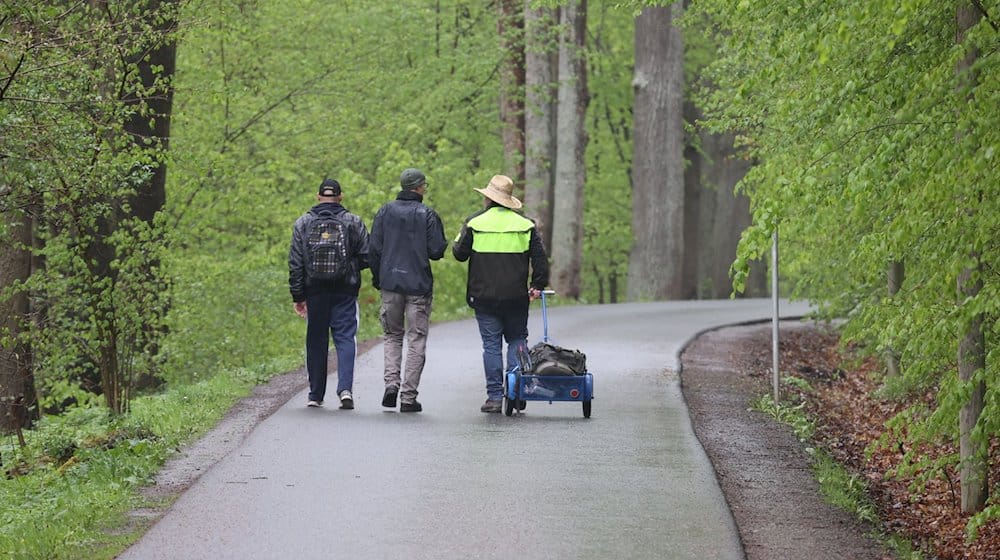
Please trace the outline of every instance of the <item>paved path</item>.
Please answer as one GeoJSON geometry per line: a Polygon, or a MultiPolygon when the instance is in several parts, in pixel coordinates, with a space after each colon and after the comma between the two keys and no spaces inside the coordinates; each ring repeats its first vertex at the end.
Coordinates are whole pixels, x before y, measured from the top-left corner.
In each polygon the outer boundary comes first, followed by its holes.
{"type": "MultiPolygon", "coordinates": [[[[530,401],[523,417],[480,413],[478,408],[485,396],[478,333],[472,320],[433,326],[420,398],[426,411],[414,415],[381,409],[381,345],[359,358],[356,373],[356,410],[306,409],[304,390],[259,425],[232,451],[205,473],[142,538],[119,559],[268,559],[272,558],[417,559],[483,558],[556,559],[740,559],[744,557],[735,527],[708,461],[692,431],[676,374],[679,351],[688,340],[709,327],[768,318],[772,308],[766,299],[549,307],[549,335],[556,343],[584,351],[596,380],[592,418],[584,419],[578,403],[530,401]]],[[[541,315],[536,302],[530,325],[532,343],[542,335],[541,315]]],[[[802,315],[805,305],[782,303],[782,315],[802,315]]]]}

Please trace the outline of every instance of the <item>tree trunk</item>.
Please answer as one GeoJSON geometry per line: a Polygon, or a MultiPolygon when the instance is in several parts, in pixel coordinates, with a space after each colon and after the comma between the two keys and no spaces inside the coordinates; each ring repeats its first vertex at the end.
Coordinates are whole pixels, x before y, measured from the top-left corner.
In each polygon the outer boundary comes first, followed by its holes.
{"type": "Polygon", "coordinates": [[[560,20],[564,29],[559,44],[559,86],[557,116],[557,137],[552,238],[552,285],[563,296],[575,299],[580,296],[583,237],[583,221],[586,145],[585,114],[589,100],[585,52],[587,1],[575,0],[562,7],[560,20]]]}
{"type": "MultiPolygon", "coordinates": [[[[749,162],[736,157],[734,145],[735,134],[712,134],[703,136],[704,151],[711,159],[710,163],[703,166],[703,179],[711,190],[714,200],[715,212],[711,230],[712,245],[704,255],[701,277],[705,279],[709,289],[705,296],[715,298],[727,298],[732,292],[732,284],[729,271],[736,257],[738,244],[743,231],[750,226],[752,221],[749,199],[744,195],[735,193],[735,186],[746,174],[750,167],[749,162]]],[[[751,297],[768,293],[766,269],[763,265],[751,270],[750,276],[746,279],[745,294],[751,297]]]]}
{"type": "Polygon", "coordinates": [[[553,36],[558,9],[541,8],[530,9],[530,0],[525,0],[526,58],[525,155],[525,198],[526,214],[535,220],[540,234],[546,247],[552,247],[551,227],[553,208],[553,181],[555,166],[555,102],[557,94],[558,54],[553,36]]]}
{"type": "MultiPolygon", "coordinates": [[[[732,292],[731,269],[742,233],[751,223],[749,200],[745,195],[736,193],[734,189],[750,168],[749,162],[738,157],[734,145],[735,135],[731,133],[719,134],[701,130],[696,138],[688,140],[685,150],[684,249],[684,280],[683,293],[685,298],[713,299],[729,297],[732,292]],[[695,141],[701,148],[696,150],[695,141]]],[[[753,267],[745,285],[744,295],[751,297],[768,294],[768,289],[765,266],[753,267]]],[[[684,103],[685,123],[693,124],[704,118],[699,109],[691,103],[684,103]]]]}
{"type": "MultiPolygon", "coordinates": [[[[137,53],[133,58],[140,74],[143,92],[133,92],[134,103],[144,104],[152,118],[144,118],[135,113],[126,124],[125,131],[133,135],[136,142],[142,144],[144,137],[153,139],[154,152],[160,157],[149,180],[138,187],[130,202],[133,215],[154,227],[155,216],[165,207],[167,166],[164,160],[169,143],[173,93],[172,83],[176,65],[176,45],[173,36],[177,23],[172,17],[158,21],[156,28],[163,41],[147,53],[137,53]]],[[[123,389],[129,392],[157,387],[164,382],[151,371],[142,371],[136,378],[125,383],[123,389]]],[[[151,16],[166,7],[172,11],[178,0],[149,0],[148,6],[151,16]]],[[[152,342],[145,347],[152,355],[158,353],[159,344],[155,341],[157,337],[152,326],[147,329],[146,337],[152,342]]],[[[159,269],[159,262],[152,262],[150,269],[159,269]]],[[[158,280],[150,277],[150,285],[154,285],[158,280]]]]}
{"type": "MultiPolygon", "coordinates": [[[[974,437],[973,433],[984,407],[985,395],[985,384],[981,379],[973,384],[969,399],[960,410],[960,450],[961,508],[964,513],[978,512],[984,508],[989,494],[988,470],[989,466],[987,441],[974,437]]],[[[961,382],[970,384],[978,371],[985,369],[986,358],[983,314],[976,314],[965,324],[958,350],[958,375],[961,382]]],[[[977,297],[983,289],[982,266],[978,253],[972,252],[971,256],[976,264],[962,271],[957,282],[959,301],[977,297]]],[[[982,16],[980,11],[970,3],[959,4],[956,12],[957,30],[956,42],[960,44],[964,42],[966,32],[978,23],[982,16]]],[[[970,48],[956,66],[960,87],[966,87],[970,90],[978,83],[972,67],[979,53],[970,48]]],[[[971,213],[977,211],[974,207],[967,210],[971,213]]]]}
{"type": "MultiPolygon", "coordinates": [[[[888,294],[890,298],[896,295],[901,288],[905,272],[904,263],[901,261],[892,261],[889,265],[887,271],[887,282],[888,294]]],[[[887,373],[888,377],[896,377],[900,374],[899,358],[895,351],[891,347],[886,349],[885,354],[887,373]]]]}
{"type": "MultiPolygon", "coordinates": [[[[142,90],[126,92],[126,105],[145,105],[148,112],[136,111],[125,124],[125,131],[132,135],[137,144],[143,145],[150,140],[152,146],[166,151],[169,137],[173,92],[171,81],[175,71],[176,45],[170,35],[177,24],[173,19],[167,18],[155,26],[160,35],[168,39],[149,51],[136,53],[128,61],[135,64],[141,78],[142,90]]],[[[155,216],[165,205],[166,197],[165,185],[167,168],[161,161],[154,169],[152,176],[148,182],[140,186],[130,200],[131,214],[151,224],[155,216]]],[[[153,18],[166,6],[175,4],[177,0],[150,0],[147,5],[149,18],[153,18]]]]}
{"type": "MultiPolygon", "coordinates": [[[[683,154],[685,166],[684,171],[683,237],[685,244],[683,248],[682,283],[682,299],[698,299],[703,296],[704,284],[703,272],[706,267],[706,256],[714,243],[711,226],[716,212],[715,199],[711,192],[706,192],[707,185],[702,185],[702,177],[706,171],[703,167],[711,164],[699,152],[695,140],[685,136],[685,146],[683,154]]],[[[683,117],[685,123],[695,123],[701,115],[694,103],[687,101],[683,103],[683,117]]]]}
{"type": "MultiPolygon", "coordinates": [[[[176,47],[171,34],[177,25],[173,18],[175,0],[148,0],[136,9],[136,14],[152,26],[149,42],[141,41],[143,47],[131,46],[129,55],[120,61],[122,68],[107,68],[108,82],[105,86],[108,97],[120,83],[118,75],[138,71],[138,83],[115,91],[119,99],[130,111],[130,115],[123,125],[125,132],[131,135],[135,143],[157,160],[150,179],[137,186],[126,208],[119,207],[116,200],[107,200],[117,210],[99,218],[96,230],[87,252],[93,278],[111,278],[111,290],[115,289],[117,273],[114,264],[119,255],[111,239],[123,220],[135,217],[151,225],[165,203],[166,167],[161,160],[168,143],[172,96],[171,80],[175,69],[176,47]]],[[[132,388],[122,369],[120,331],[115,309],[107,305],[98,305],[94,312],[104,331],[100,333],[100,344],[92,357],[106,405],[112,413],[119,414],[128,409],[127,396],[132,388]]],[[[113,17],[114,13],[107,9],[106,0],[91,0],[98,12],[113,17]]],[[[91,296],[95,302],[103,301],[106,294],[95,293],[91,296]]],[[[150,347],[155,348],[155,334],[149,333],[150,347]]],[[[150,277],[149,285],[153,286],[157,279],[150,277]]],[[[155,379],[145,378],[148,384],[156,383],[155,379]]],[[[149,268],[151,272],[159,267],[154,263],[149,268]]],[[[145,33],[144,29],[136,28],[135,33],[145,33]]],[[[115,25],[123,22],[111,21],[115,25]]]]}
{"type": "Polygon", "coordinates": [[[679,1],[668,7],[645,8],[636,20],[635,39],[634,103],[633,206],[633,245],[630,257],[627,292],[629,301],[646,300],[678,299],[683,297],[684,198],[683,61],[683,42],[680,29],[673,24],[683,13],[683,5],[679,1]]]}
{"type": "Polygon", "coordinates": [[[498,5],[497,33],[500,38],[503,55],[500,73],[500,113],[505,164],[505,173],[512,178],[517,186],[525,185],[525,126],[524,103],[525,73],[525,51],[523,35],[524,27],[523,11],[519,0],[499,0],[498,5]]]}
{"type": "MultiPolygon", "coordinates": [[[[28,411],[36,411],[37,400],[31,366],[30,347],[19,340],[19,336],[27,328],[29,319],[29,299],[26,291],[20,288],[12,291],[9,296],[0,300],[0,433],[12,433],[24,428],[32,416],[28,411]]],[[[8,238],[0,244],[0,290],[10,289],[14,284],[26,281],[30,275],[32,260],[30,250],[32,239],[32,230],[30,219],[24,214],[12,211],[6,218],[8,238]]]]}
{"type": "MultiPolygon", "coordinates": [[[[984,407],[985,395],[985,382],[981,379],[973,384],[969,399],[962,407],[959,418],[960,430],[960,457],[961,505],[963,513],[974,513],[982,510],[989,495],[988,478],[988,453],[986,443],[972,436],[984,407]]],[[[983,316],[979,314],[966,324],[958,349],[958,375],[961,382],[970,383],[976,374],[985,368],[985,340],[983,326],[983,316]]],[[[958,280],[958,290],[960,299],[978,296],[983,286],[980,276],[982,272],[981,267],[974,271],[970,269],[963,271],[958,280]]]]}

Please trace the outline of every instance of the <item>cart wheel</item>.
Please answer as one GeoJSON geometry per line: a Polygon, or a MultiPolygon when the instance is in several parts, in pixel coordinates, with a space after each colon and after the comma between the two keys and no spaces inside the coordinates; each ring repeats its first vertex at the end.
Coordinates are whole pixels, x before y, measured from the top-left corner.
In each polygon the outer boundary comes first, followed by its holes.
{"type": "Polygon", "coordinates": [[[504,412],[507,417],[512,416],[514,408],[514,401],[510,399],[505,397],[504,400],[504,412]]]}
{"type": "Polygon", "coordinates": [[[591,414],[591,402],[592,401],[588,400],[582,402],[583,412],[583,416],[586,418],[590,418],[591,414]]]}
{"type": "Polygon", "coordinates": [[[525,410],[526,406],[526,400],[522,399],[521,399],[517,401],[517,408],[520,412],[521,411],[525,410]]]}

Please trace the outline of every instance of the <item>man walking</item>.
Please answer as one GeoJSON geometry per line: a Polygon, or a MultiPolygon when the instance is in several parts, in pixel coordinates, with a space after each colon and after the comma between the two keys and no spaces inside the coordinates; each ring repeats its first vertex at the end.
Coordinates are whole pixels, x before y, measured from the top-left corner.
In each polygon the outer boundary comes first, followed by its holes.
{"type": "Polygon", "coordinates": [[[548,283],[549,271],[545,248],[532,220],[515,211],[522,206],[522,202],[513,196],[513,182],[508,176],[495,175],[484,189],[473,189],[483,195],[485,209],[468,217],[452,248],[455,259],[468,262],[467,303],[474,309],[482,341],[487,398],[479,410],[490,413],[499,413],[502,407],[502,377],[504,372],[503,341],[507,342],[507,367],[517,362],[517,348],[526,345],[529,302],[538,296],[548,283]]]}
{"type": "Polygon", "coordinates": [[[289,287],[296,313],[307,320],[306,337],[306,365],[310,385],[307,407],[323,406],[327,383],[329,343],[332,334],[336,350],[338,375],[337,388],[341,409],[354,409],[352,390],[356,350],[356,336],[359,320],[358,297],[361,281],[361,270],[368,267],[369,236],[363,221],[341,205],[343,194],[339,183],[332,179],[323,179],[317,195],[318,203],[295,221],[289,255],[289,287]]]}
{"type": "Polygon", "coordinates": [[[369,255],[374,287],[381,290],[380,319],[384,334],[384,376],[385,388],[382,405],[393,409],[399,396],[401,412],[420,412],[423,406],[417,400],[420,379],[425,362],[426,339],[428,334],[433,296],[433,276],[429,260],[441,260],[447,247],[441,220],[435,211],[421,202],[427,188],[425,175],[418,169],[410,168],[403,171],[400,177],[401,190],[395,200],[382,206],[376,215],[373,222],[369,255]],[[405,375],[401,378],[403,344],[404,333],[408,350],[405,365],[405,375]]]}

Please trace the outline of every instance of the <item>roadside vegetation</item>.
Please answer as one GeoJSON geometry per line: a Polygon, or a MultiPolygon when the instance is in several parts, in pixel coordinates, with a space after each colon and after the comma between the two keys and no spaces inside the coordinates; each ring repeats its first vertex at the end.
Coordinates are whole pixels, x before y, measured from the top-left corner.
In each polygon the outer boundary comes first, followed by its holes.
{"type": "MultiPolygon", "coordinates": [[[[795,329],[781,335],[782,384],[780,405],[775,406],[771,393],[762,394],[751,406],[790,426],[813,458],[813,470],[827,501],[855,514],[859,520],[871,524],[877,537],[901,559],[937,558],[943,560],[994,558],[1000,547],[1000,523],[985,514],[966,514],[961,511],[955,464],[951,462],[957,450],[945,439],[922,444],[920,464],[908,461],[907,440],[899,431],[899,424],[892,421],[894,414],[930,396],[891,397],[879,389],[884,373],[878,360],[864,357],[863,349],[842,343],[840,334],[833,329],[795,329]]],[[[769,347],[763,340],[757,347],[757,355],[741,366],[748,375],[769,379],[769,347]]],[[[990,476],[1000,476],[1000,469],[994,466],[990,476]]]]}

